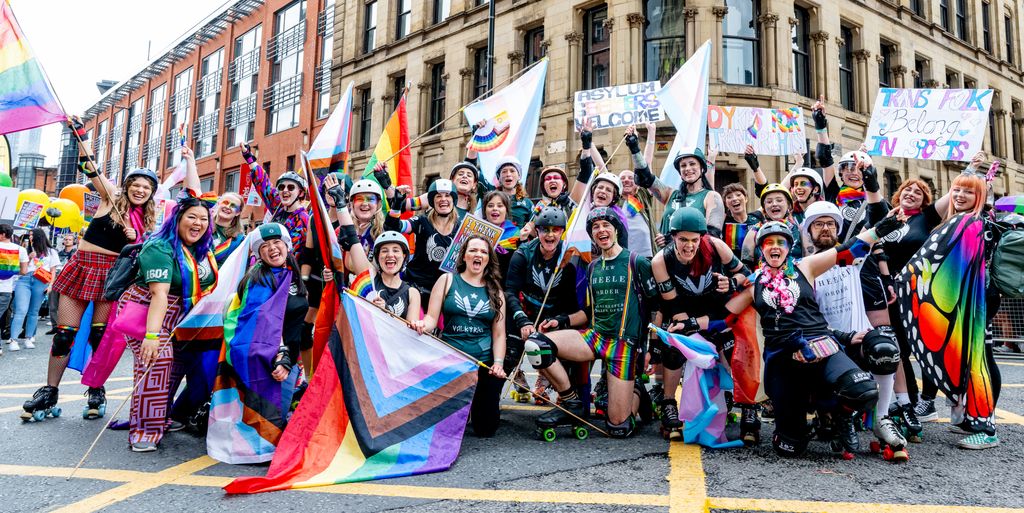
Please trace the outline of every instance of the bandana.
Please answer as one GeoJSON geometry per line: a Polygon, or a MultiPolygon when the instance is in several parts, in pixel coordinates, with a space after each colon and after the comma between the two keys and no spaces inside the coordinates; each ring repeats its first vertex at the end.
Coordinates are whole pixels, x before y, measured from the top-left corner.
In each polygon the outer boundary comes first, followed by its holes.
{"type": "Polygon", "coordinates": [[[847,186],[843,186],[840,190],[836,200],[836,204],[841,207],[845,206],[852,201],[862,201],[867,197],[863,189],[857,189],[847,186]]]}
{"type": "Polygon", "coordinates": [[[786,282],[787,276],[794,271],[791,258],[787,258],[787,264],[785,269],[776,269],[772,268],[766,264],[762,265],[760,271],[761,274],[760,281],[765,287],[765,291],[773,298],[778,310],[779,308],[787,314],[791,314],[795,308],[796,301],[786,282]]]}

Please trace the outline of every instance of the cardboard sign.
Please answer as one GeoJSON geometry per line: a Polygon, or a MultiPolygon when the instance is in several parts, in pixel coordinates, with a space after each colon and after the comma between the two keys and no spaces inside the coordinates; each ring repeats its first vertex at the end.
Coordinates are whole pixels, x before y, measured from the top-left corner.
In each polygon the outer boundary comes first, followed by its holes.
{"type": "Polygon", "coordinates": [[[789,155],[806,153],[806,139],[803,114],[800,108],[773,109],[769,108],[725,106],[710,105],[708,109],[708,134],[711,147],[721,152],[744,153],[746,145],[752,145],[756,153],[762,155],[789,155]]]}
{"type": "Polygon", "coordinates": [[[100,205],[101,201],[99,194],[95,193],[84,193],[84,202],[83,215],[86,222],[91,222],[100,205]]]}
{"type": "Polygon", "coordinates": [[[661,87],[658,81],[615,86],[576,92],[574,96],[574,117],[577,129],[581,126],[584,119],[590,119],[593,123],[594,129],[598,130],[665,120],[665,114],[655,92],[661,87]]]}
{"type": "Polygon", "coordinates": [[[42,204],[26,201],[24,201],[14,220],[13,226],[14,228],[30,230],[36,227],[44,207],[42,204]]]}
{"type": "Polygon", "coordinates": [[[451,244],[440,265],[440,269],[444,272],[455,272],[459,256],[463,242],[471,235],[480,235],[486,238],[490,241],[492,248],[496,245],[503,231],[500,227],[471,215],[466,215],[463,220],[451,244]]]}
{"type": "Polygon", "coordinates": [[[912,159],[968,161],[981,149],[988,122],[988,115],[992,99],[992,89],[903,89],[883,88],[878,91],[865,140],[869,155],[912,159]]]}

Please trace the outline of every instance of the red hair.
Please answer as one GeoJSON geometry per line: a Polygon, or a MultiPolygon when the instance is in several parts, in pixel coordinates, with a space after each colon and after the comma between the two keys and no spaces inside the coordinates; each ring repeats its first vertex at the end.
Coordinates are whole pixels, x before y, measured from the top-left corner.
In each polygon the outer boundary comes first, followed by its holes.
{"type": "Polygon", "coordinates": [[[697,251],[690,266],[689,275],[693,277],[698,277],[703,275],[710,269],[713,257],[716,250],[709,234],[703,234],[700,238],[697,251]]]}
{"type": "MultiPolygon", "coordinates": [[[[971,216],[980,214],[984,207],[987,199],[988,184],[983,177],[975,174],[961,174],[954,179],[950,187],[950,190],[957,187],[973,190],[976,198],[974,207],[970,211],[971,216]]],[[[952,197],[949,203],[947,217],[951,217],[957,214],[952,197]]]]}

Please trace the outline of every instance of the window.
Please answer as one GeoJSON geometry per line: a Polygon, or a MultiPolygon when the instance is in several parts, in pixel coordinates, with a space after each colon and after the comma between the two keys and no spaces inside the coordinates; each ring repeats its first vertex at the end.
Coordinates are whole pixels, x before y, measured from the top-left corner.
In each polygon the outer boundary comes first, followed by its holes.
{"type": "Polygon", "coordinates": [[[998,130],[996,117],[994,113],[995,108],[991,108],[989,112],[989,117],[988,121],[989,127],[989,136],[991,153],[996,156],[1002,155],[1001,148],[999,148],[997,136],[998,130]]]}
{"type": "Polygon", "coordinates": [[[222,48],[204,57],[201,64],[201,76],[197,93],[199,98],[198,115],[193,132],[196,142],[195,148],[197,157],[208,156],[216,151],[219,122],[219,109],[221,97],[223,60],[224,52],[222,48]]]}
{"type": "Polygon", "coordinates": [[[982,44],[985,51],[990,53],[992,52],[991,31],[991,6],[989,2],[982,2],[981,6],[982,26],[982,44]]]}
{"type": "Polygon", "coordinates": [[[226,172],[224,176],[224,188],[223,192],[230,192],[239,193],[239,185],[240,171],[237,169],[230,171],[226,172]]]}
{"type": "Polygon", "coordinates": [[[884,88],[893,87],[894,83],[892,74],[893,60],[897,51],[894,44],[883,41],[880,44],[880,53],[881,59],[879,63],[879,86],[884,88]]]}
{"type": "Polygon", "coordinates": [[[331,75],[334,41],[334,5],[333,0],[329,0],[320,16],[323,21],[318,26],[320,49],[320,62],[314,70],[314,90],[317,95],[317,119],[326,118],[330,113],[331,75]]]}
{"type": "Polygon", "coordinates": [[[750,85],[759,85],[759,36],[756,21],[758,16],[756,0],[732,0],[727,2],[729,9],[723,21],[723,48],[722,55],[723,61],[724,81],[731,84],[750,85]]]}
{"type": "Polygon", "coordinates": [[[438,24],[447,19],[450,13],[451,5],[451,0],[433,0],[433,17],[432,19],[434,24],[438,24]]]}
{"type": "Polygon", "coordinates": [[[644,80],[666,82],[679,68],[686,59],[684,4],[684,0],[645,0],[644,15],[646,19],[644,30],[644,80]]]}
{"type": "Polygon", "coordinates": [[[960,78],[959,73],[954,70],[947,68],[945,76],[946,87],[953,89],[960,89],[960,78]]]}
{"type": "Polygon", "coordinates": [[[884,172],[885,188],[885,197],[890,198],[896,191],[901,183],[898,172],[887,168],[884,172]]]}
{"type": "Polygon", "coordinates": [[[412,4],[412,0],[397,0],[397,5],[396,5],[398,14],[396,20],[396,39],[401,39],[405,37],[409,34],[410,30],[412,4]]]}
{"type": "Polygon", "coordinates": [[[108,123],[110,119],[105,119],[99,123],[97,130],[97,135],[94,141],[94,153],[97,170],[102,172],[105,168],[107,151],[108,123]]]}
{"type": "Polygon", "coordinates": [[[592,89],[609,86],[610,81],[609,73],[610,57],[610,41],[604,24],[607,19],[607,7],[603,5],[586,11],[584,19],[583,80],[582,89],[592,89]]]}
{"type": "Polygon", "coordinates": [[[840,101],[844,108],[852,111],[855,107],[855,91],[853,71],[853,29],[845,25],[840,27],[840,36],[845,42],[839,51],[839,70],[840,92],[840,101]]]}
{"type": "Polygon", "coordinates": [[[965,90],[966,89],[977,89],[977,81],[974,79],[965,76],[963,81],[965,90]]]}
{"type": "Polygon", "coordinates": [[[956,37],[964,41],[969,41],[969,29],[967,19],[968,11],[967,0],[955,0],[956,9],[955,14],[956,21],[955,26],[955,33],[956,37]]]}
{"type": "Polygon", "coordinates": [[[161,169],[160,165],[162,150],[161,143],[163,139],[164,113],[166,106],[166,100],[167,84],[165,83],[151,90],[149,111],[146,116],[147,128],[147,136],[145,148],[144,167],[157,172],[161,169]]]}
{"type": "Polygon", "coordinates": [[[483,47],[473,51],[473,63],[474,67],[473,84],[473,98],[478,98],[482,97],[489,87],[489,81],[487,75],[488,68],[487,57],[487,48],[483,47]]]}
{"type": "Polygon", "coordinates": [[[919,57],[915,57],[915,73],[913,82],[914,84],[913,88],[923,88],[928,64],[927,60],[919,57]]]}
{"type": "Polygon", "coordinates": [[[1004,19],[1004,26],[1006,42],[1006,53],[1005,60],[1011,64],[1015,64],[1016,60],[1014,42],[1014,24],[1011,16],[1007,15],[1004,19]]]}
{"type": "Polygon", "coordinates": [[[200,182],[200,186],[201,192],[213,192],[214,179],[211,177],[204,177],[206,178],[201,178],[200,182]]]}
{"type": "Polygon", "coordinates": [[[446,85],[444,75],[444,62],[431,65],[431,96],[429,118],[429,123],[430,127],[435,127],[432,133],[439,133],[442,128],[440,124],[444,118],[445,114],[446,85]]]}
{"type": "MultiPolygon", "coordinates": [[[[542,26],[527,30],[524,37],[524,67],[532,65],[542,59],[546,54],[547,47],[544,43],[544,27],[542,26]]],[[[546,102],[546,91],[542,98],[542,103],[546,102]]],[[[546,90],[546,84],[541,86],[546,90]]]]}
{"type": "Polygon", "coordinates": [[[1011,139],[1013,155],[1014,160],[1019,163],[1024,162],[1024,151],[1022,151],[1022,144],[1024,144],[1021,139],[1020,127],[1021,123],[1020,119],[1024,112],[1022,112],[1022,106],[1020,101],[1015,100],[1011,102],[1011,139]]]}
{"type": "Polygon", "coordinates": [[[261,26],[257,26],[235,39],[232,55],[234,56],[229,68],[230,94],[230,103],[226,111],[225,122],[227,129],[227,143],[229,147],[235,147],[254,138],[258,90],[258,74],[260,63],[260,43],[262,35],[261,26]]]}
{"type": "Polygon", "coordinates": [[[360,108],[359,129],[359,151],[368,149],[370,144],[372,117],[372,95],[370,86],[359,90],[359,104],[360,108]]]}
{"type": "Polygon", "coordinates": [[[120,109],[114,115],[114,120],[111,129],[111,133],[110,156],[108,160],[106,169],[108,178],[115,183],[119,183],[123,164],[122,159],[126,113],[126,109],[120,109]]]}
{"type": "Polygon", "coordinates": [[[405,92],[406,82],[405,75],[399,75],[391,78],[392,86],[393,108],[397,108],[399,102],[405,92]]]}
{"type": "Polygon", "coordinates": [[[180,162],[181,148],[179,141],[179,132],[184,132],[187,140],[191,119],[191,96],[193,72],[191,67],[176,76],[174,80],[174,93],[170,101],[171,115],[171,132],[167,138],[169,152],[168,167],[175,166],[180,162]]]}
{"type": "Polygon", "coordinates": [[[363,49],[364,53],[369,53],[374,50],[376,38],[375,39],[377,19],[377,1],[370,1],[364,5],[364,28],[363,49]]]}
{"type": "Polygon", "coordinates": [[[125,163],[124,168],[130,170],[134,169],[139,167],[141,146],[141,135],[144,105],[145,105],[144,99],[140,98],[132,103],[128,112],[128,119],[125,163]]]}
{"type": "Polygon", "coordinates": [[[270,134],[297,126],[300,113],[302,88],[303,46],[305,39],[305,0],[301,0],[291,3],[274,14],[274,36],[268,46],[268,59],[272,61],[271,85],[264,93],[264,108],[268,109],[267,128],[266,133],[270,134]]]}
{"type": "Polygon", "coordinates": [[[910,0],[910,8],[913,13],[914,14],[921,17],[925,17],[924,4],[926,0],[910,0]]]}
{"type": "Polygon", "coordinates": [[[797,5],[794,10],[794,17],[797,23],[791,26],[792,53],[793,65],[793,85],[796,92],[806,97],[812,97],[809,49],[809,38],[810,16],[808,10],[797,5]]]}
{"type": "Polygon", "coordinates": [[[950,20],[949,3],[950,0],[939,0],[940,12],[940,25],[947,31],[951,30],[950,20]]]}

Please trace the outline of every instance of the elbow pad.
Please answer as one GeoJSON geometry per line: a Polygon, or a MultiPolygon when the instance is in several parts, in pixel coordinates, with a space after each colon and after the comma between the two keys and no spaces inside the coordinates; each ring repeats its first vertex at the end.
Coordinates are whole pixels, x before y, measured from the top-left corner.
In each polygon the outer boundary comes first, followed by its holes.
{"type": "Polygon", "coordinates": [[[634,163],[635,169],[634,182],[640,187],[647,189],[651,188],[657,179],[655,177],[641,155],[634,155],[634,163]],[[635,158],[639,156],[639,162],[635,158]]]}
{"type": "Polygon", "coordinates": [[[834,163],[834,159],[832,155],[831,144],[817,143],[815,155],[822,168],[826,168],[832,166],[834,163]]]}

